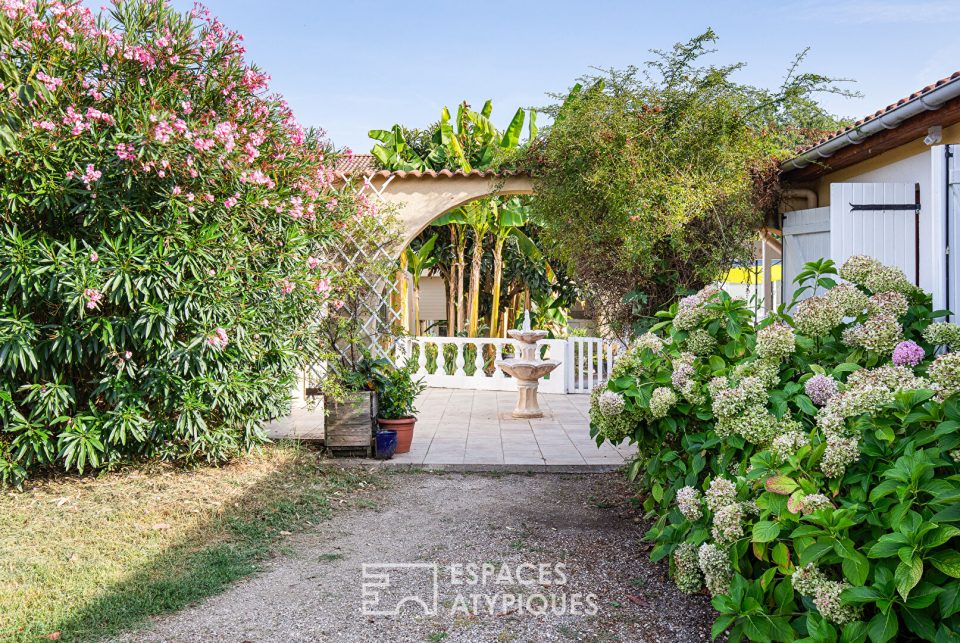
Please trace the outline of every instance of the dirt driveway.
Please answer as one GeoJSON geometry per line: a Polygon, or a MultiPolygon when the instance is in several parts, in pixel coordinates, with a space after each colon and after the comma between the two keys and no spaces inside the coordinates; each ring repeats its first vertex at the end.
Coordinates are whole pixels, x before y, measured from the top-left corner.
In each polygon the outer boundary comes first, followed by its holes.
{"type": "Polygon", "coordinates": [[[129,634],[131,641],[484,641],[708,641],[712,614],[706,598],[682,595],[666,577],[666,566],[650,564],[639,523],[623,498],[626,492],[620,474],[555,475],[431,474],[395,473],[375,506],[355,508],[309,531],[289,537],[281,554],[266,563],[263,571],[222,594],[176,614],[158,618],[145,630],[129,634]],[[373,615],[368,612],[390,612],[403,602],[397,615],[373,615]]]}

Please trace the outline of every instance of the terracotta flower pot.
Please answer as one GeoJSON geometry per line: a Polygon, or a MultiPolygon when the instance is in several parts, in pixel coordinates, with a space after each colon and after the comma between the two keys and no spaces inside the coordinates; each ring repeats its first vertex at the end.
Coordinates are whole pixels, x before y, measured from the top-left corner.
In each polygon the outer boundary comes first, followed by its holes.
{"type": "Polygon", "coordinates": [[[416,422],[416,417],[412,416],[398,419],[390,419],[378,418],[378,423],[381,429],[397,431],[397,447],[395,453],[400,454],[409,452],[413,436],[414,426],[416,422]]]}

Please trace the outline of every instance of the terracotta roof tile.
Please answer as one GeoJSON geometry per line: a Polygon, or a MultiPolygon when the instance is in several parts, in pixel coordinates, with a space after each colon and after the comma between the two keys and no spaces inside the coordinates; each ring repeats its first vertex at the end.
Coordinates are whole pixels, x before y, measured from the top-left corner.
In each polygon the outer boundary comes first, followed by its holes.
{"type": "Polygon", "coordinates": [[[795,152],[794,157],[799,156],[831,140],[844,135],[856,129],[873,120],[877,119],[908,102],[919,98],[939,87],[947,83],[960,78],[960,70],[951,75],[941,79],[879,110],[874,113],[856,121],[852,124],[841,129],[818,140],[795,152]]]}
{"type": "Polygon", "coordinates": [[[335,172],[343,177],[354,176],[372,177],[377,176],[385,178],[393,176],[399,179],[410,178],[443,178],[469,176],[473,177],[496,178],[520,175],[525,173],[520,171],[512,170],[472,170],[468,173],[458,169],[454,170],[445,169],[439,170],[431,170],[393,171],[379,168],[374,156],[367,154],[356,154],[350,157],[342,157],[338,159],[335,168],[335,172]]]}
{"type": "Polygon", "coordinates": [[[335,172],[347,175],[361,174],[366,176],[376,171],[378,167],[375,158],[372,154],[356,154],[349,156],[342,156],[337,159],[335,167],[335,172]]]}

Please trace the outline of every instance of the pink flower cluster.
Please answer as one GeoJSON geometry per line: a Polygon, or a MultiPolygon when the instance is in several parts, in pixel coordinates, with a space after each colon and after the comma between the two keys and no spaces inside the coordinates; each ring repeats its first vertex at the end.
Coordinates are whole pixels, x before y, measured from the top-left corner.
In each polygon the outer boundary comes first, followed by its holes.
{"type": "Polygon", "coordinates": [[[89,288],[84,290],[84,295],[87,299],[86,308],[92,310],[98,308],[100,301],[103,299],[103,295],[98,289],[89,288]]]}
{"type": "Polygon", "coordinates": [[[921,362],[925,356],[925,350],[913,341],[907,340],[899,343],[893,350],[892,359],[893,363],[898,366],[915,366],[921,362]]]}
{"type": "Polygon", "coordinates": [[[207,344],[211,346],[223,350],[229,343],[227,332],[221,326],[215,329],[214,333],[207,337],[207,344]]]}
{"type": "Polygon", "coordinates": [[[84,183],[87,189],[91,190],[91,185],[100,179],[102,175],[101,171],[96,170],[93,164],[87,164],[85,173],[81,177],[81,179],[84,183]]]}

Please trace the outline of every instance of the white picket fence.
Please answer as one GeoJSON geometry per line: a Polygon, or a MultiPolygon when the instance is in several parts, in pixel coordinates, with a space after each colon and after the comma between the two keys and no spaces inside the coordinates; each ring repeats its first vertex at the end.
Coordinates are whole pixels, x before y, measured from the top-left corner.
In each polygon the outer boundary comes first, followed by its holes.
{"type": "Polygon", "coordinates": [[[589,393],[596,386],[607,380],[610,376],[614,363],[620,352],[620,343],[593,337],[570,337],[567,341],[565,354],[568,365],[566,372],[567,377],[566,386],[568,393],[589,393]]]}
{"type": "MultiPolygon", "coordinates": [[[[520,343],[511,339],[420,336],[406,339],[400,361],[417,363],[415,376],[421,378],[430,387],[477,390],[516,391],[516,381],[495,365],[498,360],[518,356],[520,343]]],[[[567,340],[559,339],[546,339],[538,342],[538,350],[542,359],[554,359],[560,362],[558,368],[541,380],[539,391],[546,393],[588,393],[608,377],[618,353],[617,344],[598,338],[572,337],[567,340]]]]}

